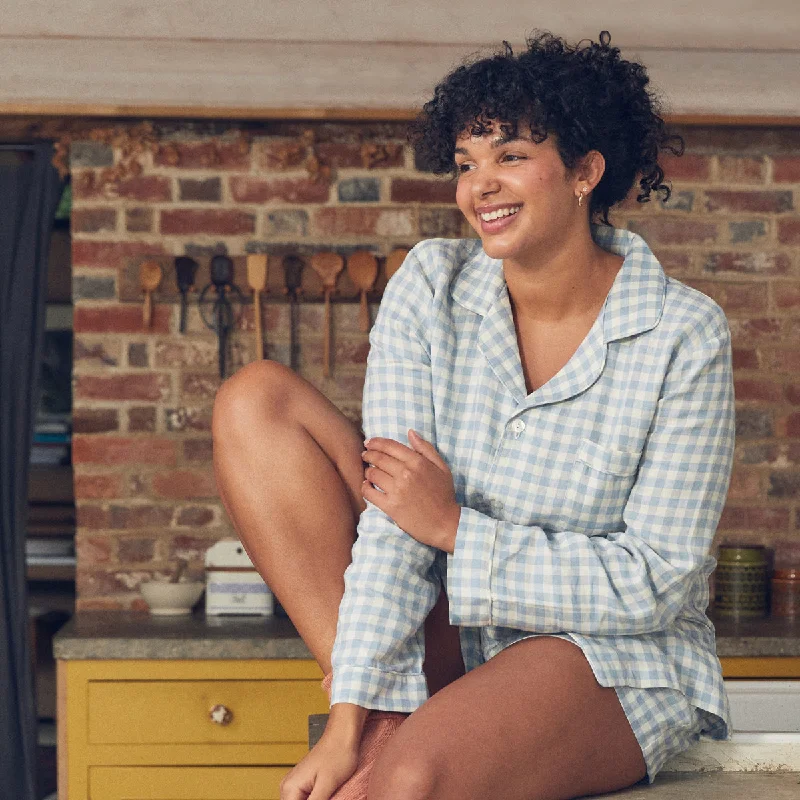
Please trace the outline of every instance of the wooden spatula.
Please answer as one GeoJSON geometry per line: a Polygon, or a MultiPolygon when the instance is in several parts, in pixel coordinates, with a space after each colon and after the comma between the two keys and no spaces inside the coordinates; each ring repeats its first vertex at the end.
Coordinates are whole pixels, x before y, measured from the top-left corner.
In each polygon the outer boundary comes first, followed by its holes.
{"type": "Polygon", "coordinates": [[[368,332],[370,325],[369,312],[367,298],[367,292],[372,289],[377,277],[378,267],[376,258],[370,253],[366,251],[357,251],[348,258],[347,269],[349,275],[356,287],[360,289],[360,304],[359,325],[361,332],[368,332]]]}
{"type": "Polygon", "coordinates": [[[385,269],[386,277],[387,281],[395,274],[402,264],[408,254],[408,250],[403,248],[399,248],[392,251],[386,258],[385,269]]]}
{"type": "Polygon", "coordinates": [[[145,261],[140,264],[139,273],[141,287],[145,295],[143,314],[143,325],[147,328],[151,327],[152,315],[152,293],[159,287],[162,277],[162,269],[159,263],[152,261],[145,261]]]}
{"type": "Polygon", "coordinates": [[[246,263],[248,286],[253,290],[254,322],[256,337],[256,352],[258,360],[263,360],[264,354],[261,307],[261,293],[266,288],[268,263],[266,254],[253,254],[247,256],[246,263]]]}
{"type": "Polygon", "coordinates": [[[323,364],[323,377],[330,377],[330,332],[331,324],[330,297],[335,288],[337,277],[344,267],[344,262],[341,256],[332,252],[317,252],[311,258],[310,263],[312,268],[320,277],[323,283],[325,302],[325,318],[323,364]]]}

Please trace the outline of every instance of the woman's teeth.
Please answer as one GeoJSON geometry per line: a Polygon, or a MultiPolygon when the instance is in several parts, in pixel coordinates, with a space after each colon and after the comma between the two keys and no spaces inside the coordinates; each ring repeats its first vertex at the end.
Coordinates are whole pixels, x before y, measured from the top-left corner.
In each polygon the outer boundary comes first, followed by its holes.
{"type": "Polygon", "coordinates": [[[518,206],[514,207],[500,209],[484,214],[480,214],[480,218],[484,221],[490,221],[494,220],[517,213],[522,208],[518,206]]]}

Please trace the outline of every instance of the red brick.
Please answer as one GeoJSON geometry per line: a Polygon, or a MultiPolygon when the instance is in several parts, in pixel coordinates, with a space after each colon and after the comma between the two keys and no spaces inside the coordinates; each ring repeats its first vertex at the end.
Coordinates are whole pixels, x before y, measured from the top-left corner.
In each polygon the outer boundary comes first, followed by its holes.
{"type": "Polygon", "coordinates": [[[200,462],[211,463],[213,452],[211,439],[187,439],[184,443],[183,448],[184,460],[188,462],[200,462]]]}
{"type": "Polygon", "coordinates": [[[323,203],[328,201],[330,193],[330,185],[324,182],[315,182],[309,178],[295,179],[280,179],[268,180],[243,176],[235,176],[230,179],[230,188],[232,197],[236,202],[247,203],[266,203],[274,200],[290,203],[323,203]]]}
{"type": "Polygon", "coordinates": [[[150,504],[134,504],[132,505],[112,505],[109,510],[109,527],[116,529],[153,528],[167,528],[172,520],[173,512],[172,506],[162,506],[150,504]]]}
{"type": "Polygon", "coordinates": [[[796,437],[800,437],[800,413],[794,413],[786,416],[785,427],[787,436],[796,437]]]}
{"type": "Polygon", "coordinates": [[[258,168],[272,171],[298,170],[309,156],[309,149],[304,143],[295,139],[279,139],[265,140],[260,143],[258,163],[258,168]]]}
{"type": "Polygon", "coordinates": [[[701,222],[684,219],[662,218],[648,218],[650,219],[630,220],[627,226],[630,230],[641,235],[650,245],[657,244],[699,244],[713,242],[717,240],[719,234],[717,224],[710,222],[701,222]]]}
{"type": "Polygon", "coordinates": [[[350,235],[363,235],[407,238],[416,236],[413,213],[410,209],[396,208],[338,207],[326,207],[317,210],[314,216],[314,222],[317,233],[323,235],[343,236],[350,235]]]}
{"type": "MultiPolygon", "coordinates": [[[[370,346],[365,333],[362,339],[343,338],[339,337],[335,343],[333,358],[336,364],[342,366],[355,364],[359,365],[366,364],[370,346]]],[[[323,358],[322,348],[316,347],[305,352],[305,364],[321,366],[323,358]]]]}
{"type": "Polygon", "coordinates": [[[128,430],[131,432],[155,432],[157,420],[157,410],[155,406],[147,406],[145,407],[136,407],[128,409],[128,430]]]}
{"type": "Polygon", "coordinates": [[[98,505],[82,503],[77,503],[76,512],[77,527],[83,529],[102,529],[108,527],[109,517],[107,510],[98,505]]]}
{"type": "Polygon", "coordinates": [[[213,509],[202,506],[187,506],[180,508],[177,516],[176,523],[179,526],[192,527],[203,527],[213,522],[214,518],[214,513],[213,509]]]}
{"type": "Polygon", "coordinates": [[[772,294],[776,308],[784,310],[800,309],[800,282],[771,282],[771,288],[772,294]]]}
{"type": "Polygon", "coordinates": [[[145,207],[126,209],[125,215],[126,221],[126,231],[134,233],[143,233],[153,231],[154,211],[152,208],[145,207]]]}
{"type": "Polygon", "coordinates": [[[169,379],[167,375],[158,373],[130,373],[106,376],[86,375],[80,375],[75,379],[74,396],[78,398],[110,400],[165,400],[169,391],[169,379]]]}
{"type": "Polygon", "coordinates": [[[399,202],[451,203],[455,204],[456,190],[456,183],[451,180],[428,180],[397,178],[392,180],[391,189],[391,201],[399,202]]]}
{"type": "Polygon", "coordinates": [[[105,267],[115,268],[121,266],[129,258],[139,256],[159,256],[165,253],[163,245],[145,242],[123,242],[72,240],[72,266],[105,267]]]}
{"type": "Polygon", "coordinates": [[[84,531],[78,530],[75,537],[76,554],[79,561],[82,565],[93,565],[110,563],[112,559],[112,547],[114,540],[110,536],[87,535],[84,531]]]}
{"type": "Polygon", "coordinates": [[[128,437],[81,435],[72,437],[72,454],[73,464],[92,463],[112,465],[152,464],[169,466],[177,463],[176,440],[146,436],[128,437]]]}
{"type": "Polygon", "coordinates": [[[764,183],[766,175],[766,162],[764,158],[754,157],[719,156],[718,181],[726,183],[764,183]]]}
{"type": "Polygon", "coordinates": [[[705,260],[703,271],[712,273],[729,272],[769,276],[786,275],[791,269],[791,260],[789,255],[785,253],[770,253],[762,251],[755,252],[722,252],[710,254],[705,260]]]}
{"type": "Polygon", "coordinates": [[[800,383],[793,383],[795,384],[790,384],[785,387],[785,397],[788,402],[794,405],[800,405],[800,383]]]}
{"type": "Polygon", "coordinates": [[[716,212],[735,213],[739,212],[778,213],[789,211],[793,208],[792,192],[786,191],[744,191],[706,190],[706,210],[710,212],[716,212]]]}
{"type": "Polygon", "coordinates": [[[120,563],[125,565],[132,564],[148,564],[153,561],[155,550],[155,539],[151,537],[138,537],[134,538],[120,538],[118,545],[118,559],[120,563]]]}
{"type": "Polygon", "coordinates": [[[790,510],[786,508],[760,508],[736,507],[728,505],[723,511],[719,525],[720,529],[729,530],[757,530],[761,529],[769,531],[783,530],[788,528],[790,516],[790,510]]]}
{"type": "Polygon", "coordinates": [[[158,176],[138,176],[120,182],[116,187],[116,192],[120,198],[144,202],[166,202],[172,200],[172,184],[169,178],[158,176]]]}
{"type": "Polygon", "coordinates": [[[734,382],[735,396],[737,400],[744,401],[752,400],[756,401],[779,402],[783,394],[781,386],[773,382],[763,380],[747,379],[736,379],[734,382]]]}
{"type": "Polygon", "coordinates": [[[116,230],[117,213],[115,208],[104,208],[79,208],[72,211],[70,222],[70,228],[72,233],[94,233],[104,231],[112,231],[116,230]]]}
{"type": "Polygon", "coordinates": [[[192,408],[182,407],[165,409],[165,420],[167,430],[173,432],[190,431],[210,431],[212,410],[210,406],[206,408],[192,408]]]}
{"type": "Polygon", "coordinates": [[[761,483],[761,475],[760,471],[746,468],[736,465],[733,470],[728,493],[729,500],[753,500],[758,499],[762,492],[761,483]]]}
{"type": "Polygon", "coordinates": [[[162,211],[160,221],[160,233],[165,234],[190,234],[231,235],[252,234],[255,230],[255,215],[241,211],[225,210],[182,209],[178,210],[162,211]]]}
{"type": "Polygon", "coordinates": [[[105,475],[81,474],[74,477],[74,487],[76,499],[106,499],[120,497],[122,493],[121,475],[105,475]]]}
{"type": "Polygon", "coordinates": [[[692,258],[690,254],[682,251],[667,250],[663,248],[658,248],[657,257],[662,267],[668,275],[677,277],[684,276],[691,270],[692,262],[692,258]]]}
{"type": "Polygon", "coordinates": [[[759,366],[759,359],[757,351],[748,349],[738,348],[733,348],[732,355],[732,361],[734,370],[745,369],[757,369],[759,366]]]}
{"type": "Polygon", "coordinates": [[[778,338],[782,334],[786,326],[782,324],[783,320],[772,318],[754,318],[750,319],[733,319],[729,320],[733,340],[737,343],[740,341],[747,342],[757,339],[771,338],[769,337],[778,338]]]}
{"type": "Polygon", "coordinates": [[[117,410],[105,408],[99,409],[93,409],[77,407],[73,409],[72,417],[73,427],[73,432],[86,434],[93,433],[101,433],[115,431],[119,430],[119,416],[117,410]]]}
{"type": "Polygon", "coordinates": [[[781,219],[777,221],[777,229],[778,241],[783,244],[796,245],[800,245],[800,218],[793,218],[791,219],[781,219]]]}
{"type": "Polygon", "coordinates": [[[78,306],[74,309],[73,322],[73,331],[80,333],[137,333],[148,332],[165,334],[169,332],[172,308],[164,305],[154,305],[150,328],[145,328],[142,318],[142,307],[138,305],[111,305],[107,306],[78,306]]]}
{"type": "Polygon", "coordinates": [[[715,300],[726,312],[743,311],[750,313],[765,312],[768,306],[768,294],[767,285],[762,282],[749,282],[715,281],[708,280],[702,281],[686,279],[685,282],[715,300]]]}
{"type": "Polygon", "coordinates": [[[800,148],[800,126],[781,128],[764,126],[760,127],[726,126],[713,125],[705,127],[695,127],[681,131],[689,150],[693,152],[727,152],[731,154],[758,155],[765,153],[794,153],[800,148]]]}
{"type": "Polygon", "coordinates": [[[128,572],[118,569],[111,571],[91,569],[85,569],[80,564],[76,574],[77,591],[80,597],[85,599],[106,598],[110,596],[119,595],[125,596],[136,590],[142,582],[151,578],[152,574],[151,570],[137,570],[133,572],[128,572]]]}
{"type": "Polygon", "coordinates": [[[243,140],[236,142],[172,142],[161,144],[154,155],[154,163],[158,166],[172,166],[184,169],[207,169],[211,167],[224,170],[249,170],[251,157],[250,144],[243,140]]]}
{"type": "Polygon", "coordinates": [[[707,156],[688,154],[679,157],[669,154],[665,154],[659,159],[667,181],[703,181],[708,180],[710,173],[711,158],[707,156]]]}
{"type": "Polygon", "coordinates": [[[178,499],[191,498],[216,497],[217,492],[212,470],[194,470],[184,469],[156,474],[153,478],[152,485],[154,494],[159,497],[178,499]]]}
{"type": "Polygon", "coordinates": [[[776,182],[800,183],[800,156],[783,156],[779,157],[773,157],[773,180],[776,182]]]}
{"type": "Polygon", "coordinates": [[[781,347],[776,348],[765,348],[762,352],[763,367],[769,370],[784,373],[800,372],[800,347],[789,348],[781,347]]]}

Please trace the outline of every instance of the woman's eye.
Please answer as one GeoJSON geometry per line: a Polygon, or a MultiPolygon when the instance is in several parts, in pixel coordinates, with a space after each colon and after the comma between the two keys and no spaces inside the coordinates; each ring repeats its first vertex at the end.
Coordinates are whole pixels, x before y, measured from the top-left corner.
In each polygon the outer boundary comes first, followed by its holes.
{"type": "Polygon", "coordinates": [[[462,163],[456,165],[456,169],[458,173],[462,173],[466,172],[471,168],[471,164],[462,163]]]}
{"type": "Polygon", "coordinates": [[[517,161],[524,160],[525,157],[521,155],[511,153],[507,153],[503,155],[503,160],[508,160],[517,161]]]}

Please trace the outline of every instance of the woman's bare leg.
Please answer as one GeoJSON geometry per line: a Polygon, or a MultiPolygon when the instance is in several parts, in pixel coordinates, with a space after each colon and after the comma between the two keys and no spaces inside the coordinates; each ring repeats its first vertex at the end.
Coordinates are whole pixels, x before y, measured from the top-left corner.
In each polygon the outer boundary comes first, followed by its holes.
{"type": "Polygon", "coordinates": [[[274,362],[264,361],[247,365],[221,387],[215,402],[213,424],[215,472],[218,490],[232,523],[258,571],[276,595],[325,674],[329,671],[339,605],[344,589],[343,574],[351,559],[357,519],[364,503],[359,492],[364,473],[360,455],[364,445],[356,428],[325,396],[291,370],[274,362]]]}
{"type": "MultiPolygon", "coordinates": [[[[277,597],[325,674],[329,671],[339,606],[344,588],[343,574],[350,561],[357,520],[365,505],[361,495],[363,442],[360,432],[323,394],[287,367],[264,360],[246,366],[222,386],[215,401],[213,426],[215,470],[219,494],[242,542],[261,575],[277,597]]],[[[463,673],[456,629],[448,625],[446,601],[442,597],[426,623],[429,659],[425,659],[431,694],[463,673]]]]}
{"type": "Polygon", "coordinates": [[[369,786],[368,800],[561,800],[612,791],[634,784],[646,775],[643,755],[613,688],[600,687],[579,647],[551,636],[520,641],[440,691],[406,720],[375,762],[369,786]]]}

